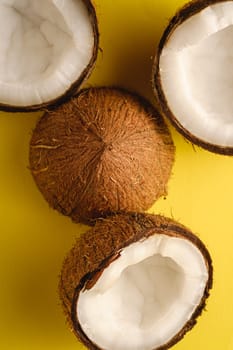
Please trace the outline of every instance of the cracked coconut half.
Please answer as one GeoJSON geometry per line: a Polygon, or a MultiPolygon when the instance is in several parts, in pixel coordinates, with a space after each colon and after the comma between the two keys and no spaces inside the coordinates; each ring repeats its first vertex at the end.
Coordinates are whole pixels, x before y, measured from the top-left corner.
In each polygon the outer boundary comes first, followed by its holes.
{"type": "Polygon", "coordinates": [[[0,6],[0,109],[16,111],[25,111],[34,110],[61,102],[76,91],[82,82],[88,75],[96,59],[98,46],[98,35],[97,22],[94,8],[89,0],[1,0],[0,6]]]}
{"type": "Polygon", "coordinates": [[[224,154],[233,154],[233,25],[233,1],[200,0],[191,2],[178,12],[165,31],[160,43],[154,69],[154,87],[164,113],[168,116],[181,133],[191,141],[211,151],[224,154]]]}
{"type": "Polygon", "coordinates": [[[76,336],[91,350],[138,350],[167,349],[182,339],[186,332],[194,326],[197,318],[202,312],[212,284],[212,265],[210,255],[202,242],[185,227],[170,219],[158,216],[144,214],[124,213],[97,222],[96,226],[79,238],[73,248],[66,257],[62,270],[59,289],[61,299],[68,322],[76,336]]]}

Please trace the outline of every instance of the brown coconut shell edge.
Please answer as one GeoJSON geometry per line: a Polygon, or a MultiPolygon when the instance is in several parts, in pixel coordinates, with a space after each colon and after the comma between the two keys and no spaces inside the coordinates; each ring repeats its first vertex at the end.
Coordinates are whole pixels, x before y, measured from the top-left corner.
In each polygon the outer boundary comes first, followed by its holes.
{"type": "Polygon", "coordinates": [[[92,26],[94,38],[94,43],[92,55],[91,59],[86,67],[83,71],[80,76],[63,94],[54,99],[44,103],[27,106],[7,105],[9,104],[0,103],[0,110],[7,112],[17,113],[18,112],[31,112],[35,111],[42,110],[52,109],[57,107],[67,101],[73,96],[77,93],[82,84],[86,81],[92,72],[94,68],[95,63],[97,59],[99,47],[99,36],[98,21],[94,5],[92,4],[92,0],[82,0],[88,11],[90,20],[92,26]]]}
{"type": "Polygon", "coordinates": [[[162,216],[139,213],[121,213],[116,216],[100,220],[97,222],[95,227],[88,231],[78,239],[76,243],[69,253],[64,261],[60,278],[59,291],[61,301],[66,318],[71,329],[78,339],[84,343],[90,350],[102,350],[89,339],[83,331],[76,315],[76,306],[80,291],[84,288],[91,289],[94,285],[104,270],[110,263],[118,258],[122,249],[133,243],[147,238],[154,234],[165,234],[174,237],[180,237],[188,240],[194,244],[200,250],[204,257],[209,275],[204,294],[202,299],[189,321],[184,326],[169,342],[155,350],[166,350],[182,339],[186,333],[193,328],[202,312],[205,307],[213,281],[213,270],[211,257],[207,249],[200,239],[184,226],[171,219],[162,216]]]}
{"type": "Polygon", "coordinates": [[[195,144],[211,152],[220,154],[225,155],[233,155],[233,147],[225,147],[217,145],[212,144],[201,139],[192,134],[186,129],[180,123],[169,107],[169,105],[162,88],[161,79],[159,70],[160,58],[162,51],[164,47],[169,40],[170,37],[180,24],[181,24],[192,16],[198,13],[208,6],[216,4],[222,2],[226,2],[226,0],[195,0],[190,2],[180,9],[170,21],[162,36],[158,47],[153,66],[152,75],[152,85],[154,94],[156,98],[158,104],[164,116],[168,118],[176,129],[180,133],[188,140],[193,144],[195,144]]]}

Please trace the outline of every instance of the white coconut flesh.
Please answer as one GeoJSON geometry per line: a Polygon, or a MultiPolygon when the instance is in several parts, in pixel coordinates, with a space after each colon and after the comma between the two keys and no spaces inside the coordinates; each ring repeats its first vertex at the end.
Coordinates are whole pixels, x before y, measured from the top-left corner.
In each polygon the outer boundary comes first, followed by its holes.
{"type": "Polygon", "coordinates": [[[162,51],[160,59],[160,72],[162,88],[171,111],[181,125],[193,135],[206,142],[220,146],[233,146],[233,27],[233,1],[226,1],[209,6],[187,20],[177,27],[170,37],[162,51]]]}
{"type": "Polygon", "coordinates": [[[203,256],[198,248],[187,239],[175,238],[165,235],[154,235],[149,238],[132,244],[121,251],[120,257],[109,265],[104,271],[94,286],[88,290],[83,289],[79,295],[77,303],[77,318],[84,332],[93,343],[106,350],[151,350],[168,342],[180,331],[191,317],[202,299],[208,279],[208,270],[203,256]]]}
{"type": "Polygon", "coordinates": [[[0,0],[0,102],[8,105],[27,106],[45,103],[58,97],[63,95],[78,78],[88,65],[92,57],[94,42],[94,38],[92,26],[87,9],[82,0],[0,0]]]}

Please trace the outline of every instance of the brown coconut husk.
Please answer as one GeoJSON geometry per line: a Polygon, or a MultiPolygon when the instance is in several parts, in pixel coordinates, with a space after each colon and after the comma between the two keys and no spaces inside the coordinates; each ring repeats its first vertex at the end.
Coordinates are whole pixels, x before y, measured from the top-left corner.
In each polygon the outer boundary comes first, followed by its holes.
{"type": "Polygon", "coordinates": [[[188,240],[198,248],[204,257],[209,276],[203,297],[200,303],[190,319],[173,339],[155,350],[164,350],[169,348],[175,344],[196,324],[198,316],[200,316],[206,304],[206,300],[209,295],[209,291],[212,287],[213,275],[213,271],[211,258],[207,249],[200,239],[187,228],[173,220],[161,216],[138,213],[121,213],[113,217],[97,221],[96,226],[89,230],[77,240],[74,246],[70,251],[64,261],[61,273],[59,288],[60,297],[66,318],[71,329],[75,334],[89,349],[96,350],[101,350],[97,345],[92,343],[84,333],[77,317],[76,307],[80,291],[84,288],[88,289],[92,288],[104,270],[109,264],[120,256],[121,250],[129,245],[154,235],[164,234],[173,237],[177,237],[188,240]]]}
{"type": "Polygon", "coordinates": [[[76,222],[81,222],[92,224],[94,219],[119,211],[143,211],[149,208],[155,200],[167,193],[167,183],[170,176],[174,158],[174,146],[169,131],[159,113],[143,98],[118,88],[91,88],[82,91],[67,103],[52,111],[47,112],[39,121],[33,133],[30,145],[30,165],[31,171],[37,185],[50,206],[65,215],[69,216],[76,222]]]}

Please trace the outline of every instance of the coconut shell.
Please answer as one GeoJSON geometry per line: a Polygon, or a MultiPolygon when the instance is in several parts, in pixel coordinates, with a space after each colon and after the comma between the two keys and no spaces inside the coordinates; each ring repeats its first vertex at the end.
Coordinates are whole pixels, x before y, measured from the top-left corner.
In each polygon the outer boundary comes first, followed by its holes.
{"type": "Polygon", "coordinates": [[[201,139],[192,134],[186,129],[180,123],[170,108],[162,87],[160,73],[160,57],[163,50],[170,38],[173,33],[182,23],[198,13],[207,7],[221,2],[226,2],[223,0],[195,0],[190,2],[180,9],[176,14],[170,21],[161,38],[157,51],[154,62],[153,69],[153,74],[152,81],[154,94],[164,116],[168,117],[176,129],[186,138],[193,143],[207,150],[215,153],[229,155],[233,155],[233,147],[225,147],[217,145],[212,144],[201,139]]]}
{"type": "Polygon", "coordinates": [[[80,237],[68,254],[64,261],[60,277],[59,292],[64,312],[71,329],[75,334],[89,349],[96,350],[100,350],[100,348],[89,340],[83,331],[76,316],[76,307],[79,294],[83,288],[90,289],[96,282],[105,268],[113,261],[119,257],[122,249],[133,243],[149,237],[155,234],[164,234],[173,237],[177,237],[188,240],[194,244],[201,252],[205,260],[209,276],[203,297],[199,305],[193,314],[191,319],[187,322],[179,333],[168,343],[155,350],[163,350],[167,349],[182,339],[186,332],[190,330],[196,323],[197,318],[205,307],[206,301],[209,295],[209,291],[212,287],[212,281],[213,271],[211,258],[207,249],[197,236],[193,234],[190,230],[173,220],[161,216],[138,213],[120,213],[114,217],[98,220],[95,226],[80,237]]]}
{"type": "Polygon", "coordinates": [[[95,9],[93,5],[91,0],[81,0],[87,8],[89,15],[90,22],[92,26],[94,41],[92,56],[90,61],[77,80],[72,83],[67,91],[65,91],[62,95],[57,97],[57,98],[41,104],[37,104],[29,106],[18,106],[5,104],[0,102],[0,110],[8,112],[31,112],[50,108],[54,108],[60,105],[69,99],[77,93],[81,86],[90,75],[94,67],[97,58],[99,46],[99,37],[98,22],[95,9]]]}
{"type": "Polygon", "coordinates": [[[50,206],[65,215],[69,216],[76,222],[81,222],[92,224],[92,220],[119,211],[143,211],[149,208],[157,198],[167,194],[166,186],[171,173],[174,157],[174,146],[169,132],[160,114],[145,100],[138,96],[120,89],[112,88],[90,88],[82,91],[67,103],[52,111],[47,112],[39,121],[33,133],[30,145],[30,166],[32,174],[38,187],[50,206]]]}

